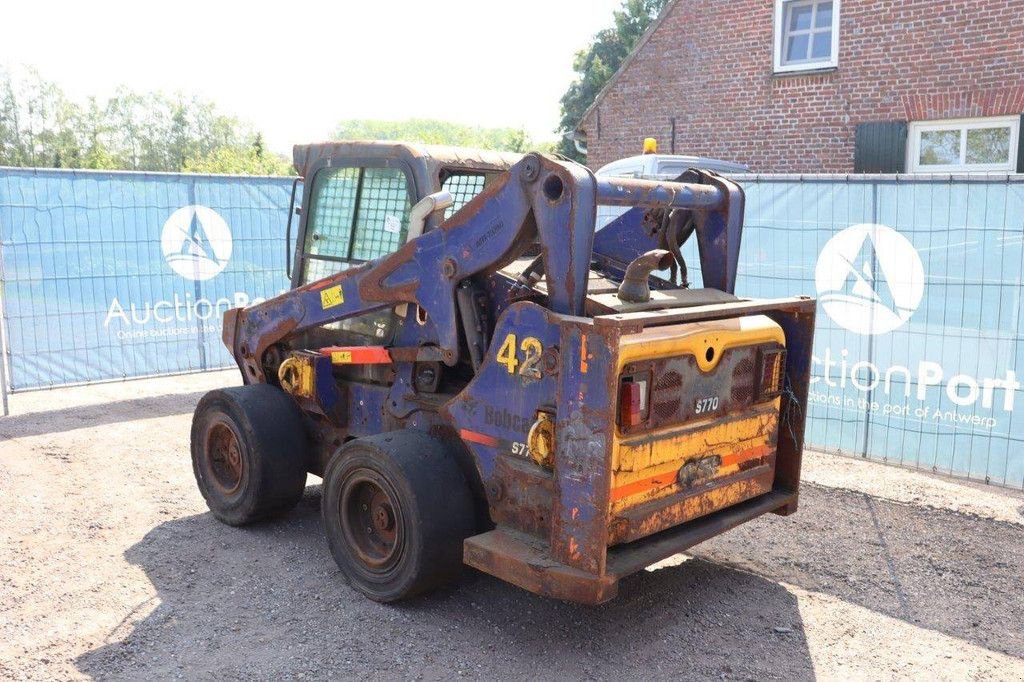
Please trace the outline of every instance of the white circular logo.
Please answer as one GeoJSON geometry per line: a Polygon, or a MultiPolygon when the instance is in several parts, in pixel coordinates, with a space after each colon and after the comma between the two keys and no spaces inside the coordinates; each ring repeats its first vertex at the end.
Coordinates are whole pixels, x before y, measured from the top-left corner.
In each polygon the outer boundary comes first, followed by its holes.
{"type": "Polygon", "coordinates": [[[818,296],[824,310],[836,323],[850,331],[864,335],[880,335],[889,333],[903,326],[913,315],[922,301],[925,283],[924,269],[920,256],[909,240],[886,225],[862,224],[850,227],[833,237],[824,247],[818,260],[815,277],[818,296]]]}
{"type": "Polygon", "coordinates": [[[161,239],[162,252],[169,266],[178,274],[186,279],[202,281],[214,278],[224,270],[231,256],[233,247],[231,232],[226,222],[216,211],[202,205],[191,205],[175,211],[164,224],[161,239]]]}

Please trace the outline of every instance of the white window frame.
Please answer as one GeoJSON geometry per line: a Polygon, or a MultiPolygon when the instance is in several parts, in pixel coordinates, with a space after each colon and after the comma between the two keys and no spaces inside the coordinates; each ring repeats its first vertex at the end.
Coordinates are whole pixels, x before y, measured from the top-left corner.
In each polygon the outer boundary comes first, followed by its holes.
{"type": "Polygon", "coordinates": [[[1000,117],[975,118],[912,122],[909,127],[908,161],[907,167],[912,173],[963,173],[986,172],[1015,172],[1017,168],[1018,151],[1020,139],[1020,116],[1002,116],[1000,117]],[[1008,162],[993,164],[966,164],[966,139],[967,131],[973,129],[995,128],[996,127],[1009,127],[1011,131],[1008,162]],[[949,165],[920,165],[920,143],[923,132],[960,129],[961,134],[960,163],[949,165]]]}
{"type": "Polygon", "coordinates": [[[819,70],[838,67],[839,43],[839,33],[841,10],[841,0],[833,0],[832,34],[831,39],[831,53],[829,59],[821,59],[790,64],[783,64],[784,46],[787,35],[785,18],[787,6],[796,5],[813,5],[821,0],[775,0],[773,67],[775,73],[784,73],[819,70]]]}

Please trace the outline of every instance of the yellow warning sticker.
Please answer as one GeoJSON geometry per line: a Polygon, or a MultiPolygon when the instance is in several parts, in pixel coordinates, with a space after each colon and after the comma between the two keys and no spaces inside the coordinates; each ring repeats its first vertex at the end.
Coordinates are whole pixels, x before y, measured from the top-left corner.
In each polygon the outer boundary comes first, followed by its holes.
{"type": "Polygon", "coordinates": [[[321,291],[321,298],[322,308],[325,310],[338,306],[344,303],[344,298],[341,285],[338,285],[321,291]]]}
{"type": "Polygon", "coordinates": [[[336,351],[331,353],[332,364],[352,364],[352,351],[336,351]]]}

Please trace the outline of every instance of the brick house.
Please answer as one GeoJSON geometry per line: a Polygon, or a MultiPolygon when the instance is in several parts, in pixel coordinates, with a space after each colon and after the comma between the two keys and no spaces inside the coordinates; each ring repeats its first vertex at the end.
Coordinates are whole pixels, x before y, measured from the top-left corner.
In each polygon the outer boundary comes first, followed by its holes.
{"type": "Polygon", "coordinates": [[[580,128],[586,135],[589,165],[595,169],[615,159],[640,153],[643,137],[658,137],[662,151],[707,156],[748,164],[755,172],[1024,172],[1024,144],[1020,143],[1024,105],[1024,0],[672,0],[586,114],[580,128]]]}

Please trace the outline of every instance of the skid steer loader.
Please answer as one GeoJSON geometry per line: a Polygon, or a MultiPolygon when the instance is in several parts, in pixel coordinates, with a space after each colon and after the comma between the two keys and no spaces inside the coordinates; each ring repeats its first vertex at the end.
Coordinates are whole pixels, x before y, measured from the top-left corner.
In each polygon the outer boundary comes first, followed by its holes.
{"type": "Polygon", "coordinates": [[[735,293],[744,205],[742,188],[710,171],[690,170],[673,182],[597,178],[582,165],[540,154],[511,155],[394,143],[339,142],[297,147],[294,159],[304,181],[289,293],[224,316],[224,340],[243,374],[245,386],[212,391],[199,402],[192,426],[192,457],[198,485],[216,518],[238,526],[288,511],[302,497],[308,472],[322,477],[322,515],[330,551],[352,585],[372,599],[388,602],[410,597],[454,578],[464,563],[543,596],[594,604],[614,598],[621,578],[762,514],[793,514],[797,507],[815,308],[809,297],[759,301],[735,293]],[[694,238],[702,286],[691,288],[683,244],[694,238]],[[630,208],[609,226],[594,230],[598,205],[630,208]]]}

